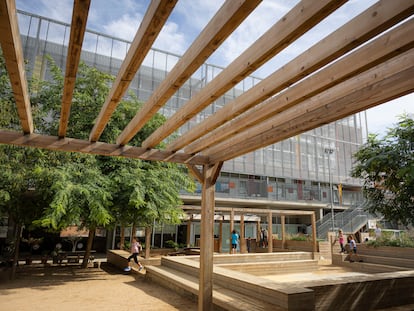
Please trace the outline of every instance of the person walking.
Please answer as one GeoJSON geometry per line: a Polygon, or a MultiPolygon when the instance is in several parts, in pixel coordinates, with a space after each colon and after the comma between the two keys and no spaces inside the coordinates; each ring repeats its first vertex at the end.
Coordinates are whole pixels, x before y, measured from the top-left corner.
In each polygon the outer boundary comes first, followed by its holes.
{"type": "Polygon", "coordinates": [[[143,268],[142,264],[139,262],[138,257],[139,253],[142,249],[142,247],[140,243],[135,239],[137,238],[133,238],[131,244],[131,255],[127,258],[128,262],[128,266],[123,270],[127,272],[132,270],[131,269],[130,262],[132,258],[139,267],[139,271],[141,271],[143,268]]]}
{"type": "Polygon", "coordinates": [[[236,254],[237,252],[237,248],[239,239],[239,235],[237,234],[236,230],[233,230],[231,236],[232,253],[232,254],[236,254]]]}

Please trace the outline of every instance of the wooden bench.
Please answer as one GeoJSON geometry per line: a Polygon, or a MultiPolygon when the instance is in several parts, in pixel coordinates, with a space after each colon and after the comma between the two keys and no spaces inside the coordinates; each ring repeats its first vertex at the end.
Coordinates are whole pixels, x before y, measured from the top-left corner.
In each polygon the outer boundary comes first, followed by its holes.
{"type": "MultiPolygon", "coordinates": [[[[60,258],[60,263],[64,262],[62,261],[65,260],[66,260],[67,263],[79,263],[81,258],[83,258],[84,257],[85,251],[76,251],[74,252],[64,252],[59,254],[60,258]]],[[[90,252],[90,256],[88,259],[88,261],[92,261],[94,258],[93,254],[97,252],[95,250],[91,250],[90,252]]]]}

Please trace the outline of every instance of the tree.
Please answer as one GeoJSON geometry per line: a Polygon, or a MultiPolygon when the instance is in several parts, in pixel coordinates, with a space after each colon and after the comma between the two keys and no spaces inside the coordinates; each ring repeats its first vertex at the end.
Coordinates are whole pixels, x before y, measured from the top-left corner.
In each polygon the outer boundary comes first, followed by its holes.
{"type": "MultiPolygon", "coordinates": [[[[37,150],[38,154],[32,158],[35,165],[29,168],[31,175],[30,180],[36,193],[46,202],[41,209],[42,215],[34,223],[38,225],[56,230],[75,224],[89,229],[90,234],[83,263],[86,265],[95,230],[99,226],[108,226],[115,223],[128,224],[152,225],[153,221],[177,223],[182,212],[180,205],[179,193],[181,189],[194,190],[194,183],[183,168],[176,164],[151,162],[134,159],[37,150]]],[[[113,77],[81,62],[75,86],[68,127],[67,136],[87,140],[96,116],[103,104],[113,77]]],[[[58,135],[59,121],[64,78],[61,69],[49,58],[48,75],[50,79],[46,81],[30,81],[31,104],[35,110],[33,115],[36,132],[51,135],[58,135]]],[[[115,144],[116,138],[142,105],[133,94],[129,94],[119,105],[102,135],[102,140],[115,144]]],[[[1,94],[1,110],[5,106],[10,113],[10,119],[3,121],[0,117],[1,126],[17,128],[20,126],[10,88],[1,94]]],[[[142,141],[166,120],[163,116],[156,114],[151,120],[131,141],[130,145],[140,145],[142,141]]],[[[0,196],[5,200],[12,195],[0,191],[0,196]]],[[[15,165],[15,169],[20,169],[16,162],[9,162],[15,165]]],[[[3,79],[0,83],[7,83],[7,79],[3,79]]]]}
{"type": "Polygon", "coordinates": [[[363,178],[363,192],[368,202],[368,208],[370,212],[382,214],[386,220],[399,222],[405,225],[414,224],[414,120],[406,115],[402,115],[394,128],[390,128],[383,139],[379,139],[377,135],[369,135],[367,142],[359,151],[355,153],[356,164],[352,171],[352,177],[363,178]]]}

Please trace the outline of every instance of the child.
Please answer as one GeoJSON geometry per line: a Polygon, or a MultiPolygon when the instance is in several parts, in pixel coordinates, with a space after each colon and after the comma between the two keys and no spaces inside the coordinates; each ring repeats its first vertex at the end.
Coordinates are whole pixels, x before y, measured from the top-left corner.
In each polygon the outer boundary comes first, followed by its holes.
{"type": "Polygon", "coordinates": [[[349,258],[350,262],[354,262],[355,260],[355,259],[360,262],[362,262],[362,261],[357,254],[357,246],[355,241],[351,234],[349,235],[347,239],[347,240],[349,244],[350,249],[350,253],[349,258]]]}
{"type": "Polygon", "coordinates": [[[344,237],[342,229],[339,229],[338,236],[340,246],[341,250],[340,253],[345,253],[344,241],[344,237]]]}
{"type": "Polygon", "coordinates": [[[239,236],[234,229],[232,232],[231,238],[232,250],[232,254],[235,254],[237,252],[237,248],[239,237],[239,236]]]}
{"type": "Polygon", "coordinates": [[[131,244],[131,254],[128,258],[128,267],[127,267],[123,270],[127,272],[130,271],[131,271],[130,263],[131,259],[135,259],[134,260],[137,265],[139,265],[139,270],[140,272],[143,268],[142,264],[138,261],[138,257],[139,253],[142,248],[139,242],[134,238],[133,237],[131,244]]]}

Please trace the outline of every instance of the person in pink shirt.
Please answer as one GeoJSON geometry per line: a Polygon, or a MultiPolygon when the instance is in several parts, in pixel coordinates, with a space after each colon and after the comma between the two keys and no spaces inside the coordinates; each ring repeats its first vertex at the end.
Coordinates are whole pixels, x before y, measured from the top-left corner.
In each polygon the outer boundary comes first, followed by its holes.
{"type": "Polygon", "coordinates": [[[340,253],[345,253],[346,249],[345,251],[344,243],[345,241],[342,229],[339,229],[338,234],[338,238],[341,250],[340,253]]]}
{"type": "Polygon", "coordinates": [[[135,263],[139,266],[139,270],[140,272],[143,268],[142,264],[139,262],[138,257],[139,253],[142,249],[142,247],[140,243],[134,238],[133,237],[131,244],[131,255],[127,258],[128,262],[128,267],[125,268],[124,271],[131,271],[131,268],[130,263],[131,259],[134,259],[135,263]]]}

